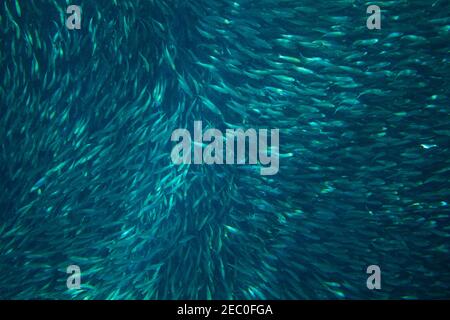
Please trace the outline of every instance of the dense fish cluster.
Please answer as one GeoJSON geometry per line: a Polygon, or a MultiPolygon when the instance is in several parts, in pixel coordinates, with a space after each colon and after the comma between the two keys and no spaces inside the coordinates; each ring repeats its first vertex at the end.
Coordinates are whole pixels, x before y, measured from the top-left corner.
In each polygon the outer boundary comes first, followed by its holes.
{"type": "Polygon", "coordinates": [[[344,0],[329,1],[307,0],[152,0],[78,1],[83,13],[80,31],[65,28],[67,1],[52,0],[4,1],[0,7],[0,299],[199,299],[449,298],[450,283],[450,225],[449,221],[450,179],[449,55],[450,7],[449,1],[377,1],[382,10],[382,30],[366,29],[367,6],[375,2],[344,0]],[[169,137],[176,128],[191,128],[194,121],[202,120],[204,128],[278,128],[280,132],[280,171],[274,176],[260,176],[258,165],[174,165],[169,158],[173,143],[169,137]],[[382,290],[368,290],[366,267],[378,264],[382,273],[382,290]],[[68,265],[81,267],[81,290],[66,287],[68,265]]]}

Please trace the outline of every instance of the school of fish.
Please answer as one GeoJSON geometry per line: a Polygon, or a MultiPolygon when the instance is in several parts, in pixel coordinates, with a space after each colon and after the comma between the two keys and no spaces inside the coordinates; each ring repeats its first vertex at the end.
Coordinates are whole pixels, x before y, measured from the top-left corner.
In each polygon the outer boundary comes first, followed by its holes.
{"type": "Polygon", "coordinates": [[[450,5],[449,1],[267,0],[119,0],[77,1],[82,10],[80,31],[66,29],[68,0],[7,0],[0,2],[0,264],[0,299],[383,299],[450,298],[450,229],[449,216],[450,186],[450,5]],[[276,128],[280,130],[280,171],[274,176],[260,176],[258,165],[176,165],[171,162],[171,133],[178,128],[191,128],[195,120],[201,120],[205,128],[276,128]],[[368,5],[377,3],[382,9],[381,30],[369,30],[366,25],[368,5]],[[366,285],[368,265],[378,265],[382,273],[382,290],[369,290],[366,285]],[[78,265],[81,270],[81,289],[67,289],[67,266],[78,265]]]}

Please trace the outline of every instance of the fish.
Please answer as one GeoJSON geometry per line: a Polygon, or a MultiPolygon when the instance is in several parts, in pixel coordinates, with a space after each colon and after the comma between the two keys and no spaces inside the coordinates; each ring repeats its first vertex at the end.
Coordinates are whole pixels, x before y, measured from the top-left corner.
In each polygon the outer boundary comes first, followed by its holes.
{"type": "Polygon", "coordinates": [[[382,11],[381,30],[368,30],[365,4],[353,1],[295,0],[98,1],[80,4],[82,17],[81,30],[66,30],[66,5],[61,1],[14,0],[0,4],[0,73],[0,242],[0,299],[152,300],[377,299],[447,299],[450,283],[448,260],[450,229],[448,216],[450,157],[448,61],[448,5],[444,0],[427,3],[385,1],[379,4],[382,11]],[[172,135],[175,129],[189,129],[194,121],[202,121],[205,129],[280,129],[280,147],[267,149],[279,158],[279,172],[271,176],[260,176],[261,165],[175,164],[171,161],[172,135]],[[367,289],[367,266],[380,265],[383,290],[367,289]],[[81,270],[80,290],[67,288],[67,268],[76,264],[81,270]]]}

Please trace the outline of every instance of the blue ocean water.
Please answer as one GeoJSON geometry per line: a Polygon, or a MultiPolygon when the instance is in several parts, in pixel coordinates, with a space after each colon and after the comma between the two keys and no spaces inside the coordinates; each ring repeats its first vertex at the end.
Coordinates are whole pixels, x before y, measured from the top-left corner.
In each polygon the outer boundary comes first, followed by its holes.
{"type": "Polygon", "coordinates": [[[291,0],[79,1],[81,12],[80,29],[67,29],[67,1],[4,1],[0,6],[0,111],[0,299],[441,299],[449,297],[449,179],[450,175],[449,58],[450,4],[446,1],[306,1],[291,0]],[[279,130],[279,150],[270,152],[280,160],[276,175],[262,175],[259,164],[174,164],[170,155],[176,143],[170,137],[176,128],[194,132],[194,121],[202,121],[203,129],[279,130]],[[367,28],[367,6],[375,4],[381,8],[381,29],[367,28]],[[380,289],[368,288],[377,281],[367,267],[378,266],[380,289]],[[79,284],[71,271],[74,264],[80,272],[79,284]]]}

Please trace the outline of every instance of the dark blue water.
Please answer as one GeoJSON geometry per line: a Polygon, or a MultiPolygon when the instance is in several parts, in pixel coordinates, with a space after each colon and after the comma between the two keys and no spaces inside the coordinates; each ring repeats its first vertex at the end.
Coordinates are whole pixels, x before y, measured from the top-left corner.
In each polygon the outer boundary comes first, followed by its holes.
{"type": "Polygon", "coordinates": [[[66,1],[30,1],[4,1],[0,6],[0,111],[0,299],[427,299],[449,298],[449,179],[450,175],[449,58],[450,7],[448,1],[380,1],[381,29],[369,30],[366,25],[368,1],[216,1],[81,1],[81,30],[66,29],[66,1]],[[177,127],[193,132],[194,121],[202,121],[203,129],[279,129],[279,166],[276,175],[260,175],[261,164],[173,164],[170,155],[175,143],[169,138],[177,127]],[[379,266],[381,289],[369,289],[367,267],[379,266]],[[66,269],[72,264],[80,267],[80,288],[67,288],[72,279],[66,269]]]}

